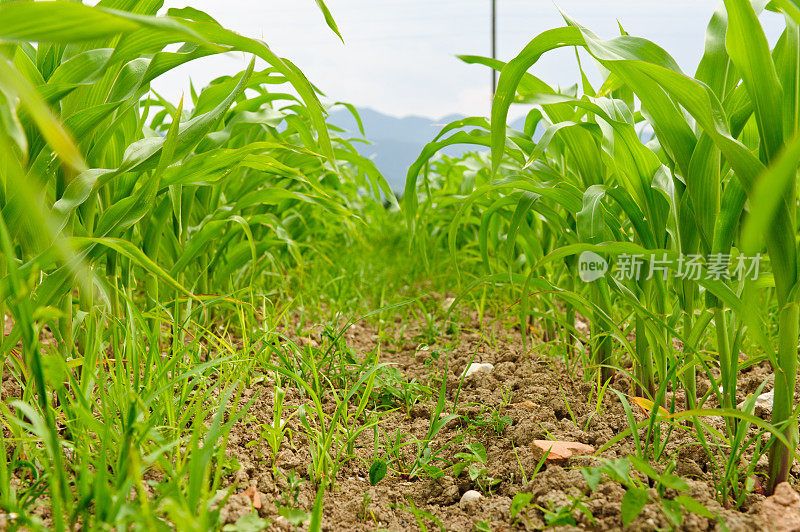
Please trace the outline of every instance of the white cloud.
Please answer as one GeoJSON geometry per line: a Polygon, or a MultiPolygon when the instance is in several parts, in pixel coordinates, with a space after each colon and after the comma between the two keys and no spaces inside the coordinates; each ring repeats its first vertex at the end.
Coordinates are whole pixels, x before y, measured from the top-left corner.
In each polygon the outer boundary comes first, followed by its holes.
{"type": "MultiPolygon", "coordinates": [[[[209,13],[227,27],[249,36],[263,38],[277,54],[290,58],[332,100],[345,101],[397,116],[416,115],[439,117],[453,113],[486,115],[490,75],[485,67],[460,63],[455,54],[489,55],[489,0],[328,0],[328,4],[347,43],[342,44],[327,27],[313,0],[192,0],[192,5],[209,13]]],[[[653,40],[667,49],[688,72],[692,72],[701,56],[706,25],[717,4],[716,0],[613,0],[599,3],[595,0],[559,0],[559,4],[566,13],[606,38],[618,34],[617,17],[628,32],[653,40]]],[[[499,0],[499,58],[509,60],[537,33],[564,24],[551,0],[499,0]]],[[[219,75],[237,72],[247,64],[241,56],[201,59],[154,82],[155,89],[174,100],[187,88],[189,75],[199,86],[219,75]]],[[[565,50],[544,56],[532,71],[551,85],[569,85],[578,80],[573,51],[565,50]]],[[[167,7],[182,7],[183,3],[167,0],[167,7]]]]}

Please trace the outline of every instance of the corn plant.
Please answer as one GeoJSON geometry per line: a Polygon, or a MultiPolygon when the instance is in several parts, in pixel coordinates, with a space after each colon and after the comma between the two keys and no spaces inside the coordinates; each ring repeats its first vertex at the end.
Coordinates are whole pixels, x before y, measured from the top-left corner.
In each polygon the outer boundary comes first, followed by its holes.
{"type": "MultiPolygon", "coordinates": [[[[521,79],[544,52],[563,46],[579,47],[610,72],[603,89],[625,86],[641,101],[642,112],[655,134],[650,167],[634,151],[628,158],[632,165],[630,175],[640,181],[622,184],[640,207],[641,213],[625,212],[631,224],[660,221],[648,206],[647,196],[666,191],[680,236],[671,243],[672,249],[687,252],[697,244],[707,253],[729,255],[735,243],[741,249],[758,250],[758,243],[739,242],[740,219],[745,216],[749,223],[773,227],[763,238],[772,269],[778,310],[777,352],[767,342],[752,299],[735,297],[728,285],[705,286],[706,305],[715,322],[722,383],[721,406],[734,407],[737,352],[733,352],[726,306],[730,307],[769,356],[776,374],[776,397],[771,423],[781,431],[785,439],[774,442],[770,452],[770,489],[786,480],[797,435],[792,413],[797,351],[797,305],[792,296],[797,279],[794,176],[797,164],[795,86],[793,74],[798,68],[796,59],[798,11],[790,3],[772,4],[786,15],[786,28],[774,50],[770,50],[755,8],[746,1],[728,0],[709,25],[706,53],[695,77],[686,76],[668,54],[649,41],[625,35],[605,41],[565,15],[566,26],[540,34],[502,70],[492,113],[493,166],[498,168],[506,144],[505,119],[521,79]],[[762,209],[766,189],[781,191],[781,200],[770,200],[770,209],[762,209]],[[744,213],[747,198],[751,203],[750,213],[744,213]]],[[[697,300],[693,286],[681,286],[685,326],[691,329],[697,300]]],[[[625,160],[617,150],[613,162],[617,169],[625,160]]],[[[615,117],[596,114],[611,128],[615,117]]],[[[592,105],[592,97],[584,96],[576,105],[592,105]]],[[[613,251],[615,244],[595,248],[613,251]]],[[[690,397],[693,392],[691,383],[687,387],[690,397]]],[[[667,243],[657,240],[655,248],[667,243]]],[[[624,170],[616,174],[621,180],[624,170]]]]}
{"type": "MultiPolygon", "coordinates": [[[[216,525],[219,500],[212,503],[223,460],[214,449],[247,405],[229,402],[239,383],[224,376],[218,392],[202,379],[256,348],[248,324],[269,319],[258,312],[269,297],[288,288],[282,274],[289,268],[303,270],[311,243],[335,229],[346,241],[367,212],[377,216],[395,198],[372,163],[359,155],[346,137],[326,123],[321,94],[289,60],[277,57],[264,42],[230,32],[205,13],[192,8],[171,9],[159,17],[160,1],[104,0],[91,7],[78,2],[0,2],[0,265],[0,315],[12,317],[13,329],[2,341],[0,364],[24,389],[19,401],[2,407],[3,426],[13,437],[2,445],[10,464],[32,463],[37,482],[29,492],[48,490],[54,529],[142,524],[155,530],[166,517],[207,529],[216,525]],[[253,57],[245,71],[218,78],[180,98],[151,91],[151,81],[196,58],[234,51],[253,57]],[[144,490],[143,472],[156,466],[169,473],[160,496],[151,500],[144,490]],[[241,348],[226,341],[231,315],[241,330],[241,348]],[[223,400],[210,419],[203,404],[214,392],[223,400]],[[141,495],[136,502],[127,501],[132,489],[141,495]],[[267,66],[255,69],[255,57],[267,66]]],[[[4,489],[0,505],[25,517],[32,500],[4,489]]],[[[324,3],[317,1],[331,29],[339,33],[324,3]]],[[[7,483],[7,464],[3,464],[0,481],[7,483]]]]}
{"type": "MultiPolygon", "coordinates": [[[[564,312],[556,317],[539,297],[530,308],[520,307],[522,324],[528,313],[551,316],[562,327],[569,354],[574,347],[576,310],[591,320],[591,363],[599,368],[600,383],[607,382],[630,359],[636,395],[663,405],[667,388],[679,383],[684,390],[686,415],[695,423],[700,441],[706,441],[701,421],[690,413],[700,411],[712,393],[727,419],[728,442],[741,442],[742,421],[755,422],[735,406],[740,351],[746,344],[771,362],[776,375],[776,398],[772,416],[769,490],[787,477],[797,437],[793,412],[798,317],[794,291],[797,281],[795,180],[798,157],[796,92],[799,9],[790,2],[774,2],[768,7],[784,14],[785,30],[772,50],[758,20],[759,8],[745,1],[729,0],[716,12],[707,29],[706,49],[694,77],[685,74],[667,52],[649,41],[626,34],[604,40],[565,15],[565,26],[539,34],[509,63],[466,55],[462,60],[501,71],[492,110],[491,129],[482,118],[468,118],[446,126],[409,170],[405,199],[407,217],[418,240],[427,238],[426,218],[438,227],[437,215],[419,209],[449,201],[446,195],[431,193],[428,169],[432,155],[449,144],[490,145],[493,176],[482,175],[480,184],[467,172],[450,186],[468,195],[450,219],[449,248],[459,267],[472,272],[467,230],[476,236],[487,280],[520,285],[523,302],[532,292],[562,301],[564,312]],[[543,54],[560,47],[575,47],[581,83],[556,90],[529,72],[543,54]],[[643,274],[629,280],[607,275],[591,283],[575,283],[576,256],[587,251],[602,254],[612,268],[621,266],[622,255],[646,257],[643,274]],[[728,275],[735,262],[764,251],[772,275],[735,280],[728,275]],[[505,126],[511,104],[532,105],[522,132],[505,126]],[[679,275],[690,255],[703,255],[698,280],[679,275]],[[582,67],[587,57],[602,68],[601,86],[594,87],[582,67]],[[699,398],[695,389],[698,369],[713,383],[709,394],[699,398]],[[710,326],[716,360],[703,355],[700,350],[710,326]],[[775,344],[767,332],[773,324],[778,330],[775,344]],[[635,333],[632,345],[619,330],[635,333]],[[676,353],[672,340],[680,340],[684,348],[676,353]],[[622,346],[623,353],[613,354],[613,345],[622,346]],[[722,266],[726,274],[708,275],[722,266]],[[776,313],[762,312],[776,303],[776,313]]],[[[657,431],[656,410],[653,406],[650,427],[657,431]]]]}

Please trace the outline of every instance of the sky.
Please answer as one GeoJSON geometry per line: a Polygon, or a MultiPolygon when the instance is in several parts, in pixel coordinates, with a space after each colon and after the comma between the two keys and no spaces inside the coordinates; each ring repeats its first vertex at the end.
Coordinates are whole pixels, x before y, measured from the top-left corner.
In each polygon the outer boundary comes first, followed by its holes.
{"type": "MultiPolygon", "coordinates": [[[[246,36],[262,38],[279,56],[289,58],[333,101],[343,101],[398,117],[413,115],[438,118],[452,114],[487,116],[490,106],[490,73],[486,67],[462,63],[456,54],[490,55],[490,0],[326,0],[344,38],[344,44],[328,28],[314,0],[166,0],[166,7],[182,7],[189,4],[208,13],[223,25],[246,36]]],[[[719,2],[715,0],[558,0],[558,7],[550,0],[498,0],[498,58],[507,62],[541,31],[564,25],[558,8],[606,39],[619,34],[618,21],[629,34],[648,38],[668,50],[686,72],[693,73],[702,54],[706,26],[719,2]]],[[[197,60],[154,81],[153,88],[171,100],[188,90],[189,77],[199,87],[222,74],[232,74],[244,69],[247,61],[240,53],[197,60]]],[[[568,86],[579,80],[573,50],[564,49],[547,54],[530,71],[550,84],[568,86]]],[[[766,26],[777,29],[775,15],[766,26]]],[[[592,64],[584,64],[585,71],[597,72],[592,64]]]]}

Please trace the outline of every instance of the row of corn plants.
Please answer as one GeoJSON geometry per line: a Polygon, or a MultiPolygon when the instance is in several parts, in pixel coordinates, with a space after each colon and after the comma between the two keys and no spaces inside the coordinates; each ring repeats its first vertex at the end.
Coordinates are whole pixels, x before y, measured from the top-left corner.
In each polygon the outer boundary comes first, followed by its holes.
{"type": "Polygon", "coordinates": [[[478,281],[513,284],[519,290],[521,327],[533,315],[557,325],[569,361],[580,358],[602,386],[622,371],[634,384],[630,394],[652,414],[646,425],[653,458],[659,455],[659,405],[667,406],[673,420],[689,420],[713,462],[720,451],[727,456],[714,468],[722,498],[743,501],[745,477],[737,469],[745,448],[753,445],[753,464],[764,450],[752,430],[770,433],[768,493],[788,477],[798,440],[794,401],[798,340],[796,183],[800,149],[797,73],[800,69],[800,8],[792,1],[772,2],[766,7],[782,14],[786,25],[772,48],[759,21],[764,3],[726,0],[708,24],[705,52],[694,76],[684,73],[672,57],[655,43],[626,34],[605,40],[565,15],[565,25],[538,35],[509,63],[468,55],[461,60],[501,71],[490,120],[469,118],[448,125],[425,149],[409,172],[404,202],[416,243],[446,238],[458,267],[481,261],[485,275],[478,281]],[[737,377],[741,367],[769,360],[775,375],[775,396],[770,425],[752,416],[753,400],[737,407],[737,377]],[[431,156],[449,144],[468,144],[491,149],[491,172],[479,164],[487,155],[476,155],[464,164],[458,190],[429,191],[431,156]],[[555,90],[529,71],[546,52],[563,47],[575,48],[580,83],[555,90]],[[588,282],[578,280],[578,264],[589,252],[608,262],[608,273],[588,282]],[[523,132],[505,126],[511,104],[529,105],[523,132]],[[599,87],[593,86],[583,67],[589,61],[603,72],[599,87]],[[726,418],[724,435],[702,420],[713,412],[726,418]],[[576,328],[576,315],[584,315],[592,325],[587,339],[576,328]],[[698,373],[712,382],[708,393],[697,396],[698,373]],[[687,258],[697,256],[695,276],[687,275],[687,258]],[[752,271],[753,258],[763,255],[759,272],[752,271]],[[448,237],[435,235],[448,224],[448,237]],[[472,236],[473,246],[461,244],[472,236]],[[683,404],[675,402],[681,389],[683,404]],[[707,407],[712,397],[718,408],[707,407]]]}
{"type": "MultiPolygon", "coordinates": [[[[0,441],[0,506],[30,528],[42,526],[29,511],[44,496],[51,507],[49,526],[57,530],[110,526],[167,529],[165,519],[204,531],[217,526],[220,500],[214,498],[225,462],[224,441],[245,405],[238,397],[259,334],[267,334],[282,312],[274,304],[298,289],[286,278],[287,270],[299,272],[291,281],[302,283],[309,253],[327,253],[332,263],[339,245],[355,238],[364,220],[386,215],[383,203],[395,198],[372,163],[361,157],[341,131],[328,125],[321,94],[289,60],[278,57],[264,42],[230,32],[205,13],[189,7],[158,14],[164,3],[150,0],[102,0],[92,7],[74,1],[0,2],[0,315],[11,319],[0,349],[0,373],[22,391],[0,407],[3,435],[0,441]],[[211,55],[237,52],[252,58],[248,68],[182,95],[161,95],[150,89],[151,81],[188,62],[211,55]],[[153,494],[144,476],[155,469],[166,476],[153,494]],[[228,342],[227,334],[235,333],[244,345],[228,342]],[[236,362],[243,371],[220,371],[236,362]]],[[[323,2],[317,2],[332,30],[339,33],[323,2]]]]}

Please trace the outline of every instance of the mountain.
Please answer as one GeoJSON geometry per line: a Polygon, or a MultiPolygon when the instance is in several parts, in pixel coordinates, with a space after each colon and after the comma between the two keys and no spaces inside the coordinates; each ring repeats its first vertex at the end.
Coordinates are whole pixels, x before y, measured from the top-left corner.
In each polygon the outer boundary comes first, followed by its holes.
{"type": "MultiPolygon", "coordinates": [[[[416,160],[425,145],[435,137],[444,125],[465,117],[461,115],[449,115],[439,119],[416,116],[399,118],[387,115],[371,109],[357,109],[365,129],[365,137],[371,144],[354,143],[356,147],[362,155],[371,158],[387,180],[392,189],[399,193],[403,191],[409,166],[416,160]]],[[[360,137],[357,124],[351,113],[346,108],[338,108],[330,113],[329,122],[352,133],[356,137],[360,137]]],[[[474,151],[479,148],[472,146],[451,146],[441,152],[450,155],[459,155],[467,151],[474,151]]],[[[522,128],[522,120],[513,122],[511,127],[522,128]]]]}

